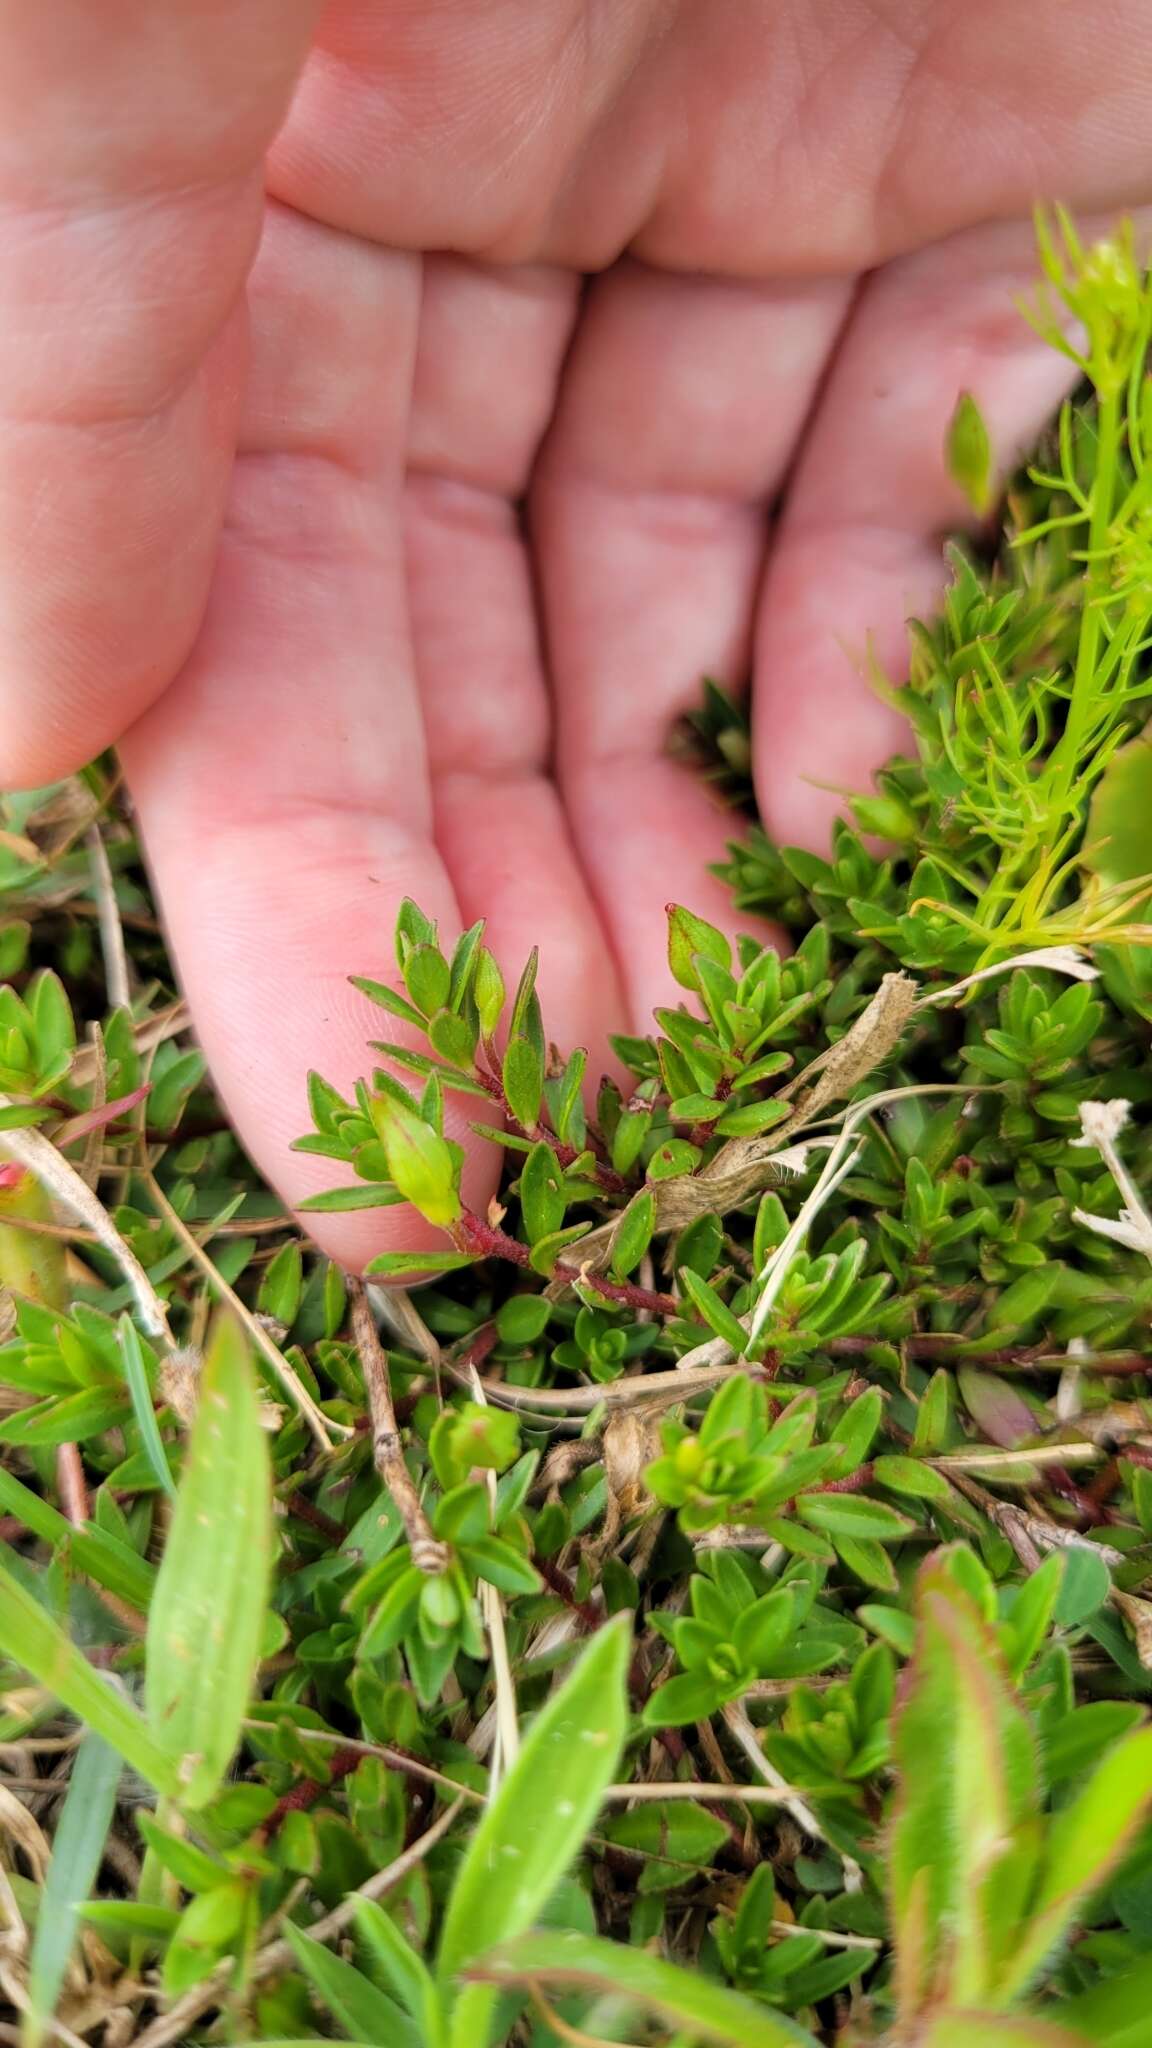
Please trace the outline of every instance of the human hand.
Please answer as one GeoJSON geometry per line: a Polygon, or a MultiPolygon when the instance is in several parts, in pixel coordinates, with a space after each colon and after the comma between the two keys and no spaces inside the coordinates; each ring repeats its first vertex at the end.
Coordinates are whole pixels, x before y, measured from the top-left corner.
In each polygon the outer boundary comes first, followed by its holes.
{"type": "MultiPolygon", "coordinates": [[[[305,1123],[304,1070],[351,1082],[378,1023],[344,977],[385,970],[396,903],[407,893],[451,931],[483,914],[494,950],[515,968],[540,940],[545,1018],[558,1041],[592,1047],[666,998],[662,905],[673,897],[724,923],[722,890],[704,872],[725,841],[725,820],[663,747],[703,673],[754,682],[756,778],[768,822],[783,839],[819,842],[837,800],[810,782],[860,787],[901,733],[858,676],[866,633],[898,673],[906,614],[930,604],[941,579],[939,534],[964,520],[938,452],[959,389],[974,391],[1007,460],[1061,396],[1060,366],[1010,309],[1031,276],[1031,203],[1052,194],[1101,217],[1152,199],[1152,59],[1138,3],[951,0],[538,0],[336,0],[320,17],[311,0],[48,0],[0,22],[0,194],[2,198],[0,783],[39,784],[119,740],[197,1029],[244,1141],[291,1200],[328,1181],[324,1164],[286,1151],[305,1123]]],[[[427,1236],[393,1212],[321,1219],[327,1246],[348,1260],[427,1236]]]]}

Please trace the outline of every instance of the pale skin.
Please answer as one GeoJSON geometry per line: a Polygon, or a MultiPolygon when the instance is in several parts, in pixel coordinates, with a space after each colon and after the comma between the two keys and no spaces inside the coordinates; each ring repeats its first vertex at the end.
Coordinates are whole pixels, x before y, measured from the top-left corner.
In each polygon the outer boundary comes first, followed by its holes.
{"type": "MultiPolygon", "coordinates": [[[[0,4],[0,786],[39,785],[119,741],[179,966],[205,1048],[244,1143],[290,1202],[332,1180],[331,1168],[286,1150],[306,1124],[305,1069],[349,1085],[381,1023],[344,977],[387,973],[396,903],[408,893],[451,935],[480,915],[510,969],[540,941],[545,1015],[554,1038],[594,1050],[669,998],[662,909],[670,897],[730,924],[726,894],[704,869],[724,848],[726,820],[664,749],[703,672],[752,686],[758,795],[777,835],[820,845],[839,800],[824,785],[859,787],[900,738],[900,722],[860,680],[866,633],[898,675],[907,613],[930,606],[941,582],[940,534],[965,518],[939,450],[959,390],[976,393],[1005,462],[1034,434],[1066,388],[1063,370],[1010,309],[1032,276],[1031,206],[1058,196],[1095,230],[1152,200],[1152,50],[1141,0],[333,0],[44,0],[32,9],[0,4]]],[[[323,1220],[325,1246],[350,1261],[430,1235],[395,1211],[323,1220]]],[[[479,1203],[494,1171],[487,1147],[470,1170],[479,1203]]]]}

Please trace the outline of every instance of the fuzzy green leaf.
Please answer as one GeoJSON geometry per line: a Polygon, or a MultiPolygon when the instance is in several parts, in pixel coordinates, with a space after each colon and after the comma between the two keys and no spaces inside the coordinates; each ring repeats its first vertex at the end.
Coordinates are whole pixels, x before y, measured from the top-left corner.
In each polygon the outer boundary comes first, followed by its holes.
{"type": "Polygon", "coordinates": [[[919,2039],[919,2048],[1101,2048],[1097,2040],[1048,2020],[1023,2014],[1014,2015],[972,2010],[959,2010],[941,2015],[919,2039]]]}
{"type": "Polygon", "coordinates": [[[928,1560],[917,1581],[917,1638],[908,1687],[894,1721],[893,1741],[900,1786],[890,1843],[889,1876],[894,1924],[902,1930],[897,1976],[901,2009],[909,2019],[932,2000],[979,2001],[987,1998],[1015,1942],[1034,1863],[1037,1772],[1031,1728],[1011,1689],[996,1637],[948,1566],[955,1553],[943,1552],[928,1560]]]}

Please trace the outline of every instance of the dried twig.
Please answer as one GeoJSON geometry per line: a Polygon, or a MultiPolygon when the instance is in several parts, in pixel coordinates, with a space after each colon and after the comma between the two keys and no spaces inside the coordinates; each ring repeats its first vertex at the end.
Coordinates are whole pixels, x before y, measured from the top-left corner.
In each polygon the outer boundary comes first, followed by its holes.
{"type": "Polygon", "coordinates": [[[404,1458],[392,1396],[387,1357],[379,1337],[372,1308],[362,1282],[352,1277],[349,1282],[352,1328],[365,1385],[371,1425],[374,1464],[381,1481],[400,1514],[410,1544],[413,1563],[426,1574],[437,1575],[446,1571],[449,1561],[448,1548],[435,1537],[404,1458]]]}
{"type": "Polygon", "coordinates": [[[796,1822],[811,1838],[827,1844],[842,1860],[845,1876],[845,1889],[849,1891],[860,1890],[864,1877],[856,1861],[830,1843],[812,1809],[801,1796],[792,1791],[764,1754],[756,1732],[743,1706],[737,1701],[723,1707],[723,1715],[726,1725],[746,1756],[765,1783],[780,1795],[780,1802],[796,1822]]]}

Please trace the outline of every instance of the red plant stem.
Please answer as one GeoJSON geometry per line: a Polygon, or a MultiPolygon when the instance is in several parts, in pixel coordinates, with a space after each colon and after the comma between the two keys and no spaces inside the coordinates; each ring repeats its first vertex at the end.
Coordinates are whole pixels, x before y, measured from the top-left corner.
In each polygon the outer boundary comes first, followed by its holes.
{"type": "Polygon", "coordinates": [[[287,1497],[286,1506],[289,1513],[327,1536],[333,1543],[343,1543],[346,1532],[342,1524],[319,1508],[301,1492],[297,1490],[287,1497]]]}
{"type": "MultiPolygon", "coordinates": [[[[1064,1354],[1053,1354],[1044,1345],[1007,1347],[991,1350],[966,1349],[973,1340],[945,1333],[915,1333],[902,1337],[846,1336],[827,1340],[820,1348],[830,1356],[847,1357],[866,1355],[880,1346],[894,1346],[914,1358],[947,1362],[950,1358],[973,1367],[1025,1367],[1049,1363],[1054,1370],[1066,1368],[1068,1361],[1064,1354]]],[[[1105,1353],[1075,1360],[1079,1369],[1116,1377],[1152,1374],[1152,1354],[1122,1352],[1111,1356],[1105,1353]]]]}
{"type": "Polygon", "coordinates": [[[535,1567],[551,1591],[555,1593],[579,1620],[584,1632],[593,1632],[601,1626],[603,1618],[599,1610],[590,1602],[579,1600],[573,1583],[567,1573],[551,1559],[535,1556],[535,1567]]]}
{"type": "Polygon", "coordinates": [[[260,1838],[266,1841],[277,1833],[291,1812],[306,1811],[316,1804],[332,1784],[352,1774],[364,1757],[362,1747],[334,1749],[329,1759],[330,1780],[327,1784],[311,1778],[302,1779],[278,1800],[258,1833],[260,1838]]]}
{"type": "MultiPolygon", "coordinates": [[[[527,1129],[514,1115],[508,1103],[502,1084],[498,1078],[477,1066],[475,1077],[493,1102],[501,1109],[506,1119],[525,1137],[534,1139],[542,1135],[554,1152],[560,1165],[565,1168],[572,1165],[583,1155],[576,1148],[562,1141],[548,1128],[542,1134],[539,1128],[527,1129]]],[[[610,1166],[597,1160],[593,1168],[593,1176],[603,1192],[619,1196],[629,1192],[627,1181],[610,1166]]]]}
{"type": "MultiPolygon", "coordinates": [[[[679,1314],[682,1306],[673,1296],[628,1282],[614,1282],[597,1273],[581,1269],[559,1261],[554,1268],[554,1277],[568,1284],[580,1284],[610,1300],[639,1309],[647,1309],[662,1315],[679,1314]]],[[[456,1228],[462,1249],[488,1257],[498,1257],[524,1268],[530,1267],[530,1251],[526,1245],[467,1210],[456,1228]]]]}

